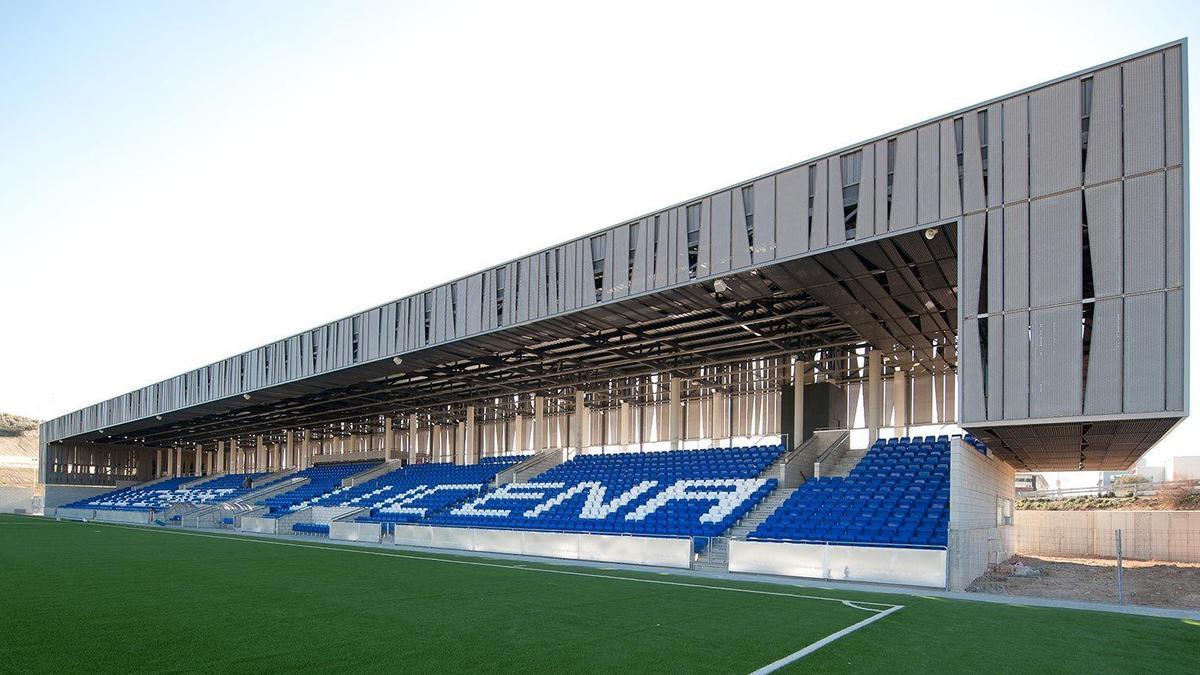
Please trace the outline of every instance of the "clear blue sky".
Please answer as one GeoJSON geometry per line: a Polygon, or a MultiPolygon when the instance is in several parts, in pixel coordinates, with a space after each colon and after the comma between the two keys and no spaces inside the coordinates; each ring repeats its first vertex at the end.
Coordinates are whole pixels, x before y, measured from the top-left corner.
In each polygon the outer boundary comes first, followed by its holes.
{"type": "Polygon", "coordinates": [[[46,419],[352,312],[732,182],[996,95],[1197,32],[1197,3],[828,3],[577,3],[45,2],[6,0],[0,11],[0,409],[46,419]]]}

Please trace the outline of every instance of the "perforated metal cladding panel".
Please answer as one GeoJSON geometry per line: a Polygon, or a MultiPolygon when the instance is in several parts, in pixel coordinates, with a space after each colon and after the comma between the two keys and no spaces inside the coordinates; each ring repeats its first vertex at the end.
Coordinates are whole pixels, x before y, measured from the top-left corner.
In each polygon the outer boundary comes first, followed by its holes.
{"type": "Polygon", "coordinates": [[[1080,110],[1081,86],[1078,80],[1070,80],[1034,92],[1029,96],[1030,116],[1030,156],[1032,197],[1039,197],[1079,186],[1082,178],[1081,159],[1081,115],[1080,110]]]}
{"type": "Polygon", "coordinates": [[[1030,360],[1030,414],[1034,417],[1049,417],[1079,415],[1082,410],[1081,308],[1078,304],[1060,307],[1033,309],[1030,313],[1032,336],[1030,360]]]}
{"type": "Polygon", "coordinates": [[[895,159],[893,175],[893,186],[892,209],[888,229],[892,231],[916,225],[917,214],[917,132],[913,130],[900,134],[896,139],[895,159]]]}
{"type": "Polygon", "coordinates": [[[979,303],[980,285],[983,263],[984,244],[986,235],[985,226],[985,214],[977,213],[965,216],[963,220],[961,253],[963,257],[964,277],[960,280],[962,304],[960,310],[966,316],[976,316],[979,303]]]}
{"type": "Polygon", "coordinates": [[[1177,287],[1183,284],[1184,264],[1184,243],[1183,216],[1184,194],[1182,169],[1168,169],[1166,176],[1166,216],[1165,231],[1166,243],[1165,280],[1167,287],[1177,287]]]}
{"type": "Polygon", "coordinates": [[[1094,292],[1097,297],[1121,294],[1122,284],[1123,236],[1122,227],[1122,186],[1118,183],[1111,183],[1106,185],[1090,188],[1085,191],[1094,292]]]}
{"type": "Polygon", "coordinates": [[[714,195],[711,200],[712,206],[710,245],[710,251],[711,272],[717,274],[727,272],[731,268],[730,253],[730,238],[732,197],[730,191],[725,191],[714,195]]]}
{"type": "Polygon", "coordinates": [[[999,209],[986,211],[987,229],[987,289],[986,306],[989,312],[1000,311],[1004,306],[1004,228],[1003,211],[999,209]]]}
{"type": "Polygon", "coordinates": [[[741,267],[748,266],[751,262],[750,239],[747,229],[747,222],[743,200],[742,188],[734,189],[734,196],[732,212],[732,226],[730,232],[730,258],[734,267],[741,267]]]}
{"type": "Polygon", "coordinates": [[[1029,248],[1028,206],[1024,203],[1004,208],[1004,309],[1015,309],[1027,307],[1029,299],[1028,283],[1029,277],[1029,248]]]}
{"type": "Polygon", "coordinates": [[[1154,53],[1123,65],[1124,103],[1124,158],[1125,174],[1130,175],[1162,167],[1164,163],[1164,96],[1163,61],[1161,53],[1154,53]]]}
{"type": "Polygon", "coordinates": [[[937,124],[920,127],[917,131],[917,222],[923,223],[936,221],[940,217],[938,160],[940,140],[937,124]]]}
{"type": "Polygon", "coordinates": [[[1005,419],[1023,419],[1029,417],[1029,336],[1028,315],[1025,311],[1004,315],[1004,407],[1005,419]]]}
{"type": "Polygon", "coordinates": [[[708,276],[712,273],[712,247],[711,226],[714,207],[712,198],[707,198],[702,201],[700,224],[700,234],[698,260],[696,276],[700,278],[708,276]]]}
{"type": "Polygon", "coordinates": [[[1165,294],[1161,293],[1125,297],[1124,316],[1124,412],[1146,412],[1163,410],[1165,405],[1165,353],[1166,343],[1164,327],[1166,319],[1165,294]]]}
{"type": "Polygon", "coordinates": [[[967,421],[983,421],[986,417],[984,403],[983,369],[979,346],[979,322],[973,318],[965,318],[962,323],[962,335],[959,343],[962,362],[958,372],[963,381],[962,393],[963,401],[962,418],[967,421]]]}
{"type": "Polygon", "coordinates": [[[1163,174],[1158,173],[1127,179],[1125,183],[1124,205],[1125,209],[1124,252],[1125,292],[1133,292],[1160,289],[1165,285],[1165,249],[1166,241],[1165,180],[1163,174]]]}
{"type": "MultiPolygon", "coordinates": [[[[635,251],[632,270],[632,277],[630,283],[630,292],[635,293],[645,291],[647,287],[648,259],[652,264],[652,256],[651,243],[653,239],[653,217],[639,221],[634,250],[635,251]]],[[[654,283],[651,278],[650,283],[654,283]]]]}
{"type": "Polygon", "coordinates": [[[671,233],[671,212],[665,212],[657,216],[658,248],[655,257],[655,262],[653,274],[653,284],[655,288],[663,288],[669,284],[670,271],[672,264],[672,249],[673,239],[671,233]]]}
{"type": "Polygon", "coordinates": [[[1030,250],[1031,303],[1035,307],[1080,300],[1082,272],[1081,212],[1080,191],[1031,201],[1030,250]]]}
{"type": "Polygon", "coordinates": [[[772,176],[754,182],[754,245],[750,263],[761,264],[774,260],[776,256],[776,224],[775,219],[776,197],[775,192],[776,178],[772,176]]]}
{"type": "Polygon", "coordinates": [[[1183,290],[1171,290],[1166,293],[1166,323],[1165,334],[1166,382],[1165,386],[1166,410],[1184,411],[1184,376],[1187,366],[1185,362],[1184,328],[1185,314],[1183,290]]]}
{"type": "Polygon", "coordinates": [[[979,124],[979,112],[967,112],[963,117],[963,169],[963,206],[965,210],[972,211],[984,208],[986,204],[984,192],[984,177],[979,124]]]}
{"type": "Polygon", "coordinates": [[[1183,162],[1183,88],[1182,84],[1183,74],[1181,48],[1173,47],[1164,53],[1164,70],[1165,142],[1166,162],[1168,166],[1177,165],[1183,162]]]}
{"type": "Polygon", "coordinates": [[[987,198],[989,207],[1000,206],[1003,202],[1004,189],[1003,185],[1004,151],[1002,139],[1004,130],[1003,119],[1003,104],[997,103],[987,107],[988,115],[987,123],[988,133],[988,155],[987,198]]]}
{"type": "Polygon", "coordinates": [[[857,232],[855,237],[860,239],[874,234],[875,206],[874,186],[875,174],[874,145],[865,145],[863,150],[858,202],[858,211],[856,225],[857,232]]]}
{"type": "Polygon", "coordinates": [[[876,178],[873,190],[875,200],[874,205],[875,224],[874,231],[878,234],[885,234],[889,229],[889,222],[887,184],[888,173],[887,156],[888,141],[884,140],[874,144],[874,173],[876,178]]]}
{"type": "Polygon", "coordinates": [[[1089,125],[1089,136],[1086,175],[1088,185],[1120,177],[1122,160],[1121,99],[1121,69],[1119,66],[1097,72],[1093,77],[1092,104],[1089,125]]]}
{"type": "Polygon", "coordinates": [[[777,249],[780,256],[794,255],[808,250],[807,213],[807,167],[799,167],[780,174],[777,180],[777,203],[776,208],[777,218],[776,239],[777,249]]]}
{"type": "MultiPolygon", "coordinates": [[[[940,184],[939,189],[940,205],[940,217],[944,219],[955,217],[963,212],[962,199],[959,184],[957,145],[954,119],[941,121],[940,126],[940,184]]],[[[964,183],[965,181],[965,146],[964,148],[964,183]]],[[[964,137],[965,135],[965,119],[964,121],[964,137]]]]}
{"type": "Polygon", "coordinates": [[[818,249],[828,245],[827,228],[828,198],[828,161],[822,160],[813,165],[815,176],[813,195],[813,209],[811,217],[810,249],[818,249]]]}
{"type": "Polygon", "coordinates": [[[1028,197],[1028,120],[1027,97],[1023,96],[1002,103],[1003,129],[1003,196],[1006,203],[1014,202],[1028,197]]]}
{"type": "Polygon", "coordinates": [[[1095,301],[1090,351],[1094,358],[1088,359],[1084,414],[1108,414],[1122,412],[1122,359],[1113,356],[1122,353],[1122,313],[1123,301],[1116,298],[1095,301]]]}
{"type": "Polygon", "coordinates": [[[840,158],[832,158],[827,162],[828,178],[828,200],[827,219],[828,245],[836,245],[846,242],[844,218],[841,169],[840,158]]]}
{"type": "Polygon", "coordinates": [[[1005,366],[1004,353],[1004,322],[1002,317],[998,315],[989,318],[986,323],[988,332],[988,348],[987,361],[988,375],[986,384],[987,400],[987,419],[992,420],[999,420],[1004,418],[1004,370],[1005,366]]]}

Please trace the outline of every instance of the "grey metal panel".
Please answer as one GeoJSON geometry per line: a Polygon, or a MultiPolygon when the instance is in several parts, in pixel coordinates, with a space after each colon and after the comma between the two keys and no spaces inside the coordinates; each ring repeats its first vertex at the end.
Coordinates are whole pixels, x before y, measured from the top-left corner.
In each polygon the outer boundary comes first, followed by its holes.
{"type": "Polygon", "coordinates": [[[827,219],[828,245],[835,245],[844,243],[846,239],[842,189],[841,162],[839,156],[828,160],[828,182],[827,219]]]}
{"type": "Polygon", "coordinates": [[[962,392],[963,402],[962,421],[981,421],[986,418],[984,404],[983,370],[979,346],[979,327],[977,319],[967,318],[962,321],[962,335],[959,343],[961,351],[962,362],[958,372],[963,381],[962,392]]]}
{"type": "Polygon", "coordinates": [[[1122,313],[1123,301],[1119,298],[1096,300],[1093,311],[1093,322],[1087,368],[1084,414],[1113,414],[1121,412],[1122,402],[1122,359],[1116,357],[1122,353],[1122,313]]]}
{"type": "Polygon", "coordinates": [[[988,207],[999,206],[1003,203],[1003,168],[1004,164],[1003,131],[1003,105],[997,103],[988,107],[988,117],[987,121],[988,133],[988,153],[987,164],[988,172],[986,189],[987,193],[988,207]]]}
{"type": "Polygon", "coordinates": [[[1120,183],[1111,183],[1101,186],[1086,188],[1085,195],[1094,291],[1096,298],[1121,294],[1122,288],[1123,233],[1122,228],[1122,188],[1120,183]]]}
{"type": "Polygon", "coordinates": [[[1124,138],[1125,176],[1159,168],[1164,165],[1164,90],[1162,53],[1158,52],[1132,61],[1123,65],[1124,138]]]}
{"type": "Polygon", "coordinates": [[[533,317],[540,318],[548,315],[549,298],[552,280],[550,278],[552,265],[547,265],[547,256],[552,256],[554,252],[544,252],[533,257],[536,262],[536,269],[533,275],[533,294],[532,313],[533,317]]]}
{"type": "Polygon", "coordinates": [[[632,277],[630,284],[630,293],[637,293],[646,290],[646,283],[647,271],[650,267],[647,263],[648,257],[653,255],[650,249],[650,243],[653,239],[650,232],[653,227],[653,217],[640,220],[638,231],[633,264],[632,277]]]}
{"type": "Polygon", "coordinates": [[[776,179],[773,175],[755,182],[754,200],[755,222],[755,243],[751,258],[754,264],[760,264],[772,261],[776,258],[776,219],[775,215],[776,203],[776,179]]]}
{"type": "Polygon", "coordinates": [[[1117,66],[1097,72],[1093,77],[1092,104],[1089,125],[1088,153],[1085,179],[1088,185],[1120,177],[1122,164],[1121,95],[1121,68],[1117,66]]]}
{"type": "MultiPolygon", "coordinates": [[[[689,279],[689,264],[687,246],[687,206],[672,210],[672,226],[675,232],[673,239],[675,243],[675,265],[673,269],[672,283],[679,283],[689,279]]],[[[704,202],[700,202],[702,209],[704,202]]]]}
{"type": "Polygon", "coordinates": [[[963,209],[968,212],[985,208],[986,204],[984,188],[984,180],[979,123],[979,110],[963,115],[963,164],[964,168],[963,183],[963,209]]]}
{"type": "Polygon", "coordinates": [[[1004,207],[1004,309],[1015,309],[1027,307],[1029,303],[1029,239],[1028,208],[1027,203],[1004,207]]]}
{"type": "Polygon", "coordinates": [[[438,287],[433,290],[433,296],[434,300],[433,304],[431,322],[431,332],[433,342],[438,343],[445,341],[446,337],[446,323],[444,310],[447,308],[448,304],[447,290],[445,286],[438,287]]]}
{"type": "Polygon", "coordinates": [[[813,201],[813,210],[811,218],[810,245],[810,250],[822,249],[828,245],[827,228],[828,177],[826,160],[822,160],[811,166],[815,172],[815,177],[813,201]]]}
{"type": "Polygon", "coordinates": [[[1002,209],[994,209],[986,212],[988,276],[986,306],[989,312],[1001,310],[1004,306],[1004,282],[1005,276],[1004,251],[1004,221],[1002,209]]]}
{"type": "Polygon", "coordinates": [[[496,326],[497,315],[496,300],[496,271],[494,269],[483,272],[483,283],[481,303],[481,321],[484,330],[494,329],[496,326]]]}
{"type": "Polygon", "coordinates": [[[917,221],[917,131],[911,130],[897,136],[893,176],[892,210],[889,223],[889,230],[893,231],[913,226],[917,221]]]}
{"type": "Polygon", "coordinates": [[[940,142],[937,123],[918,128],[917,133],[917,223],[928,223],[938,220],[940,216],[940,198],[938,162],[940,142]]]}
{"type": "Polygon", "coordinates": [[[1043,306],[1066,302],[1079,301],[1081,297],[1082,271],[1081,229],[1082,217],[1080,190],[1032,201],[1029,229],[1030,245],[1030,306],[1043,306]]]}
{"type": "Polygon", "coordinates": [[[467,335],[467,312],[466,308],[467,288],[468,283],[466,279],[455,281],[457,309],[455,313],[455,322],[454,327],[455,337],[463,337],[467,335]]]}
{"type": "Polygon", "coordinates": [[[654,288],[663,288],[669,284],[670,272],[673,262],[671,241],[672,243],[671,215],[674,211],[660,213],[655,217],[658,242],[658,247],[655,257],[653,278],[651,282],[654,288]]]}
{"type": "Polygon", "coordinates": [[[868,144],[862,148],[862,172],[860,178],[858,212],[856,226],[856,238],[861,239],[875,234],[875,165],[874,144],[868,144]]]}
{"type": "Polygon", "coordinates": [[[807,175],[808,167],[802,166],[785,172],[779,175],[777,181],[777,214],[776,243],[779,256],[784,257],[808,251],[807,214],[807,175]]]}
{"type": "Polygon", "coordinates": [[[933,379],[931,375],[925,374],[912,377],[911,415],[910,424],[914,425],[929,424],[933,422],[933,379]]]}
{"type": "Polygon", "coordinates": [[[1029,417],[1029,329],[1027,312],[1017,312],[1004,315],[1004,409],[1005,419],[1024,419],[1029,417]]]}
{"type": "Polygon", "coordinates": [[[1123,399],[1125,412],[1156,412],[1165,410],[1166,335],[1164,329],[1166,318],[1165,293],[1153,293],[1125,298],[1124,317],[1124,366],[1123,399]]]}
{"type": "MultiPolygon", "coordinates": [[[[612,266],[613,274],[611,286],[613,299],[627,296],[629,292],[630,279],[629,268],[629,248],[630,226],[626,224],[614,228],[611,232],[612,245],[610,249],[612,256],[612,266]]],[[[610,285],[606,278],[606,286],[610,285]]]]}
{"type": "Polygon", "coordinates": [[[1027,96],[1021,96],[1003,102],[1003,194],[1005,203],[1017,201],[1028,197],[1028,124],[1027,96]]]}
{"type": "Polygon", "coordinates": [[[1030,312],[1032,335],[1030,362],[1030,413],[1032,417],[1053,417],[1079,415],[1082,411],[1082,374],[1081,305],[1073,305],[1035,309],[1030,312]]]}
{"type": "Polygon", "coordinates": [[[1029,97],[1030,139],[1031,197],[1038,197],[1058,192],[1081,184],[1082,179],[1081,156],[1081,115],[1080,110],[1081,86],[1078,80],[1069,80],[1032,92],[1029,97]]]}
{"type": "Polygon", "coordinates": [[[1185,245],[1183,226],[1183,206],[1184,202],[1183,171],[1179,168],[1168,169],[1166,176],[1166,262],[1165,280],[1168,287],[1176,287],[1183,284],[1185,245]]]}
{"type": "Polygon", "coordinates": [[[986,391],[987,397],[987,419],[992,420],[1000,420],[1004,418],[1004,322],[1002,316],[996,315],[986,321],[988,333],[988,350],[986,359],[987,369],[986,391]]]}
{"type": "Polygon", "coordinates": [[[960,280],[962,301],[960,310],[965,317],[976,316],[979,305],[980,284],[983,267],[984,244],[986,235],[985,221],[986,217],[982,212],[965,216],[963,221],[962,240],[963,270],[964,278],[960,280]]]}
{"type": "Polygon", "coordinates": [[[1186,364],[1186,353],[1184,342],[1186,314],[1184,308],[1184,294],[1182,290],[1171,290],[1166,293],[1166,343],[1165,347],[1166,379],[1166,410],[1183,411],[1186,364]]]}
{"type": "Polygon", "coordinates": [[[1166,162],[1168,166],[1182,164],[1184,151],[1183,144],[1183,88],[1182,83],[1183,73],[1181,48],[1173,47],[1164,53],[1164,68],[1165,144],[1166,162]]]}
{"type": "Polygon", "coordinates": [[[732,190],[731,225],[729,232],[729,259],[732,267],[740,268],[751,265],[751,253],[748,233],[746,227],[746,223],[742,192],[745,187],[732,190]]]}
{"type": "Polygon", "coordinates": [[[1165,178],[1163,174],[1158,173],[1126,179],[1125,183],[1124,202],[1124,252],[1125,292],[1131,292],[1161,289],[1165,284],[1166,245],[1165,204],[1165,178]]]}
{"type": "Polygon", "coordinates": [[[883,234],[889,230],[889,221],[887,186],[887,149],[888,143],[885,139],[874,144],[875,152],[875,174],[876,178],[874,188],[875,210],[875,220],[874,233],[883,234]]]}
{"type": "MultiPolygon", "coordinates": [[[[614,298],[614,291],[619,279],[617,275],[617,264],[618,258],[615,251],[617,238],[616,233],[616,228],[607,231],[604,243],[606,248],[602,286],[603,290],[602,297],[605,302],[614,298]]],[[[623,262],[626,253],[622,253],[620,259],[623,262]]],[[[626,272],[624,268],[620,268],[622,273],[626,272]]]]}
{"type": "Polygon", "coordinates": [[[712,272],[712,235],[711,237],[714,202],[714,198],[706,198],[702,203],[699,248],[697,270],[697,277],[708,277],[712,272]]]}
{"type": "MultiPolygon", "coordinates": [[[[957,144],[953,118],[940,122],[940,188],[940,217],[944,219],[959,216],[963,211],[962,204],[963,200],[959,184],[957,149],[957,144]]],[[[965,166],[965,118],[964,121],[964,170],[965,166]]]]}
{"type": "Polygon", "coordinates": [[[560,302],[564,311],[571,311],[578,307],[578,282],[577,259],[578,242],[570,242],[562,247],[562,270],[561,297],[560,302]]]}

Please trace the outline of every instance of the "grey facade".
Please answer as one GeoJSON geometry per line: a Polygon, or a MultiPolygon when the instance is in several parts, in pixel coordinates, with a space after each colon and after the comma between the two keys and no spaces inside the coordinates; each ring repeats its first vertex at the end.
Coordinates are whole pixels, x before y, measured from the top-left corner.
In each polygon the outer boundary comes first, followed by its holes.
{"type": "MultiPolygon", "coordinates": [[[[788,265],[804,271],[805,261],[830,260],[873,242],[885,242],[896,273],[923,265],[902,236],[942,228],[957,246],[957,272],[943,274],[938,311],[922,315],[898,310],[890,317],[860,299],[865,291],[880,297],[896,292],[894,282],[866,291],[856,290],[851,266],[821,265],[822,273],[846,268],[847,279],[797,275],[819,298],[848,297],[835,312],[874,349],[905,352],[915,361],[942,360],[958,372],[957,390],[961,425],[983,436],[1015,462],[1033,462],[1028,452],[1074,452],[1092,445],[1082,425],[1109,425],[1108,441],[1130,452],[1143,451],[1187,411],[1187,305],[1186,44],[1181,41],[993,100],[695,198],[197,369],[49,421],[42,426],[43,443],[91,443],[165,422],[235,410],[249,398],[285,398],[363,380],[396,358],[406,361],[436,349],[445,354],[468,351],[502,334],[508,347],[516,334],[556,330],[579,317],[662,297],[685,297],[690,290],[788,265]],[[957,335],[957,351],[945,342],[957,335]]],[[[912,395],[932,396],[932,375],[912,395]]]]}

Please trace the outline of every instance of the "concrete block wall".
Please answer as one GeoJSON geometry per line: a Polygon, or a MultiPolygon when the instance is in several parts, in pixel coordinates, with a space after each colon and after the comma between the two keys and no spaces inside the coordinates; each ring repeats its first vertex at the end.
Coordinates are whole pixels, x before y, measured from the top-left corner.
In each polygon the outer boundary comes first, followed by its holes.
{"type": "Polygon", "coordinates": [[[1018,538],[1018,552],[1022,554],[1058,557],[1115,557],[1115,531],[1122,530],[1123,556],[1128,559],[1173,562],[1200,562],[1200,512],[1178,511],[1019,511],[1016,515],[1018,538]]]}
{"type": "Polygon", "coordinates": [[[954,442],[951,447],[950,496],[950,515],[948,539],[947,576],[949,590],[962,590],[987,570],[988,565],[1004,560],[1017,552],[1015,525],[998,525],[997,500],[1003,498],[1015,502],[1015,469],[991,454],[985,455],[973,447],[961,442],[954,442]]]}

